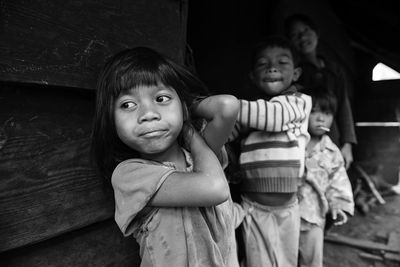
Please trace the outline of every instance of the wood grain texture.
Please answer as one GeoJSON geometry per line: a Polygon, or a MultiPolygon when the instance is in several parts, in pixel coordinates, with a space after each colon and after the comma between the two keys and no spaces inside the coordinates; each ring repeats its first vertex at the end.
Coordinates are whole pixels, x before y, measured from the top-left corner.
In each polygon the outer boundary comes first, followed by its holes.
{"type": "Polygon", "coordinates": [[[66,232],[86,226],[90,224],[112,218],[114,205],[112,195],[108,194],[103,180],[98,177],[90,163],[89,156],[90,136],[93,105],[94,101],[88,90],[84,95],[69,89],[59,91],[53,88],[41,89],[32,89],[28,86],[18,86],[8,89],[6,85],[1,86],[0,97],[0,179],[0,251],[3,251],[48,239],[66,232]]]}
{"type": "Polygon", "coordinates": [[[132,237],[124,238],[113,220],[109,220],[104,222],[92,225],[34,245],[5,252],[0,253],[0,262],[2,267],[42,267],[46,266],[57,267],[74,266],[91,267],[89,266],[97,267],[104,266],[133,267],[140,266],[139,247],[132,237]]]}
{"type": "Polygon", "coordinates": [[[19,0],[7,1],[1,0],[0,5],[0,80],[56,85],[83,88],[94,88],[98,72],[107,57],[123,49],[136,46],[149,46],[156,49],[177,61],[183,63],[186,40],[187,0],[159,0],[155,1],[139,0],[133,0],[114,1],[110,0],[94,1],[64,1],[60,0],[50,1],[41,0],[35,1],[27,1],[19,0]]]}

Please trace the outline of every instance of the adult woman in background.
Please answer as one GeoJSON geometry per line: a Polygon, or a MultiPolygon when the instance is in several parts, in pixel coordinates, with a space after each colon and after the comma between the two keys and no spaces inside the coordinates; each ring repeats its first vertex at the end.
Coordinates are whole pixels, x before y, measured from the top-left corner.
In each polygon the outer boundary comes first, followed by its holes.
{"type": "Polygon", "coordinates": [[[298,82],[304,87],[304,93],[315,88],[322,86],[331,91],[336,97],[338,101],[338,108],[329,135],[336,145],[340,148],[346,164],[346,169],[348,169],[353,161],[352,145],[357,143],[352,112],[348,95],[350,83],[343,70],[339,64],[332,59],[322,55],[317,51],[319,38],[318,28],[311,18],[303,14],[294,14],[285,19],[285,33],[299,54],[301,59],[300,67],[302,68],[302,73],[298,82]]]}

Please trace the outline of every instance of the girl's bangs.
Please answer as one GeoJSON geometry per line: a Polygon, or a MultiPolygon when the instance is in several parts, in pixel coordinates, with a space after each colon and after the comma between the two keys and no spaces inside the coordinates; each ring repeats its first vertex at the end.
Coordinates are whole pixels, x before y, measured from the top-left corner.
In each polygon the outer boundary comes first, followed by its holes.
{"type": "Polygon", "coordinates": [[[319,107],[321,111],[334,114],[336,111],[336,104],[334,100],[334,99],[327,97],[323,98],[320,98],[316,99],[315,103],[316,104],[314,105],[319,107]]]}
{"type": "Polygon", "coordinates": [[[161,82],[161,78],[159,74],[154,72],[144,70],[140,71],[135,70],[131,70],[126,73],[120,77],[118,86],[118,94],[140,86],[154,86],[160,83],[161,82]]]}
{"type": "Polygon", "coordinates": [[[162,84],[168,87],[176,88],[178,85],[176,81],[179,80],[178,76],[172,71],[168,68],[162,65],[157,68],[145,69],[138,70],[134,69],[129,70],[122,75],[119,80],[117,92],[119,96],[120,92],[124,92],[140,86],[156,86],[162,84]]]}

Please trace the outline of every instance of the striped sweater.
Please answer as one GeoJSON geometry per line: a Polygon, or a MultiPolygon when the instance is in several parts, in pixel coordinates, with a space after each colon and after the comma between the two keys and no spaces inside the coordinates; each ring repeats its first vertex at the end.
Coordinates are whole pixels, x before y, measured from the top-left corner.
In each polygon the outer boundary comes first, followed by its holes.
{"type": "Polygon", "coordinates": [[[309,140],[308,127],[308,120],[312,106],[310,96],[300,93],[291,91],[290,93],[273,97],[268,101],[261,99],[253,101],[240,100],[240,110],[237,123],[234,131],[231,137],[234,138],[244,129],[249,129],[250,133],[242,140],[241,149],[239,160],[242,178],[242,191],[247,192],[278,192],[282,193],[291,192],[296,192],[299,180],[304,172],[305,147],[309,140]]]}

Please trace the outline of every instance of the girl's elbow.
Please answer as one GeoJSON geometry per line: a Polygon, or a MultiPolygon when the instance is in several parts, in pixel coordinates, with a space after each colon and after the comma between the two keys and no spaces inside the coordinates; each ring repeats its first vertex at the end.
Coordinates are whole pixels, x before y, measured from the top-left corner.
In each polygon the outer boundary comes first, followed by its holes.
{"type": "Polygon", "coordinates": [[[239,110],[239,101],[235,96],[231,95],[223,95],[221,102],[221,106],[225,111],[225,109],[232,110],[239,110]]]}
{"type": "Polygon", "coordinates": [[[230,195],[230,191],[228,183],[224,180],[225,181],[220,181],[216,182],[216,180],[211,186],[210,191],[212,198],[214,201],[214,202],[218,204],[224,202],[228,199],[230,195]]]}
{"type": "Polygon", "coordinates": [[[235,96],[231,95],[223,95],[220,100],[219,107],[221,113],[223,117],[229,118],[231,117],[235,119],[239,111],[240,106],[239,101],[235,96]]]}

